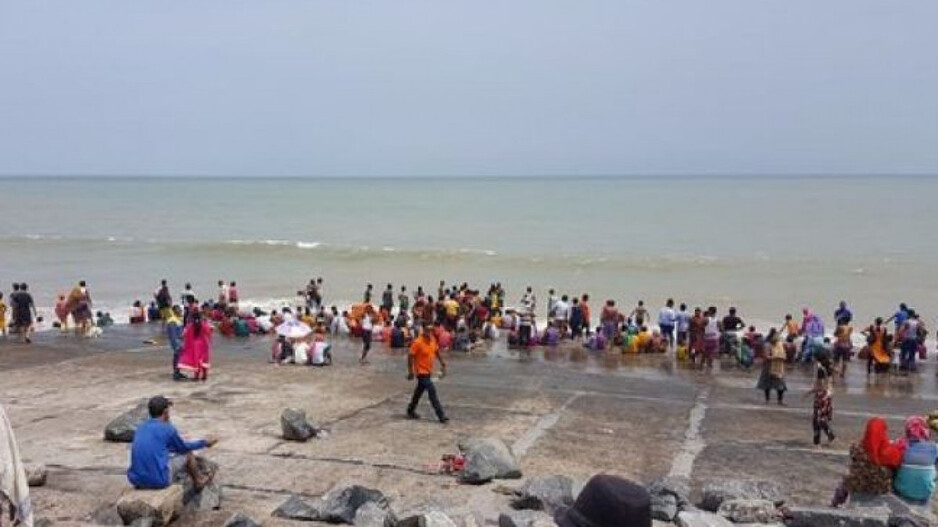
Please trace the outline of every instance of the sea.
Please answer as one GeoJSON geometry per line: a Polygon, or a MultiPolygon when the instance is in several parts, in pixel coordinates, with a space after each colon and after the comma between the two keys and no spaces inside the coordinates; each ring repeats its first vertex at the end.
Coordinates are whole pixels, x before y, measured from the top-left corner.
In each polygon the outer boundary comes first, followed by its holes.
{"type": "Polygon", "coordinates": [[[86,279],[97,309],[124,320],[134,300],[149,301],[162,278],[177,296],[187,281],[201,298],[215,297],[217,280],[237,281],[244,303],[269,308],[300,304],[297,294],[312,278],[323,277],[325,302],[343,307],[361,300],[366,284],[373,283],[378,297],[387,284],[412,291],[421,285],[434,296],[440,280],[486,289],[490,283],[502,282],[511,305],[528,285],[534,288],[545,311],[548,289],[570,295],[590,294],[595,309],[609,298],[628,309],[642,299],[653,312],[669,298],[695,306],[737,307],[744,318],[772,323],[807,306],[830,321],[837,302],[846,300],[860,322],[891,315],[903,301],[930,319],[938,312],[938,215],[935,211],[938,178],[932,177],[651,176],[647,177],[485,178],[300,178],[15,177],[0,179],[3,220],[0,224],[0,290],[9,294],[11,282],[28,282],[41,311],[50,319],[55,296],[86,279]]]}

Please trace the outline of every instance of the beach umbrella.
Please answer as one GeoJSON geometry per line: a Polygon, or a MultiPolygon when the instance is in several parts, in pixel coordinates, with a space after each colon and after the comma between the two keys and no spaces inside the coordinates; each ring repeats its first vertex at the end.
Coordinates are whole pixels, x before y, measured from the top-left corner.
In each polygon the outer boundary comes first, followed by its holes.
{"type": "Polygon", "coordinates": [[[277,334],[289,338],[303,338],[310,334],[312,330],[308,325],[294,319],[290,319],[277,327],[276,330],[277,334]]]}

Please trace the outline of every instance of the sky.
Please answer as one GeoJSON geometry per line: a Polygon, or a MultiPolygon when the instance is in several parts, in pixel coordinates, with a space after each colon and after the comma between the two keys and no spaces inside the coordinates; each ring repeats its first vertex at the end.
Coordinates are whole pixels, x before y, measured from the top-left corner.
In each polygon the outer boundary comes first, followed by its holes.
{"type": "Polygon", "coordinates": [[[938,174],[938,3],[933,0],[670,0],[353,1],[345,0],[186,1],[13,0],[0,3],[0,175],[385,176],[739,174],[938,174]]]}

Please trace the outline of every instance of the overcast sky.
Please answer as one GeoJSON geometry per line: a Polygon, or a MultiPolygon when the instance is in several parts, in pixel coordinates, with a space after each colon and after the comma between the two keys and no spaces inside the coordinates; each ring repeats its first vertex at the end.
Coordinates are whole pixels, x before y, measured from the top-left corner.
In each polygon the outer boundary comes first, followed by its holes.
{"type": "Polygon", "coordinates": [[[795,173],[938,173],[938,3],[934,0],[760,0],[464,1],[184,1],[0,1],[0,174],[405,175],[795,173]]]}

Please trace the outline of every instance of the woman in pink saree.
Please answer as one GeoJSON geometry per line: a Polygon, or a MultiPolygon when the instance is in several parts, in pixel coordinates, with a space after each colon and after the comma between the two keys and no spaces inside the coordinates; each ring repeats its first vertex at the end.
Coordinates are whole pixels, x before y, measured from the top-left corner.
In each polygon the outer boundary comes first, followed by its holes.
{"type": "Polygon", "coordinates": [[[187,371],[194,372],[194,380],[206,381],[210,367],[212,339],[212,327],[208,322],[203,320],[200,312],[196,311],[191,314],[189,323],[186,327],[183,334],[183,346],[179,361],[179,369],[187,371]]]}

